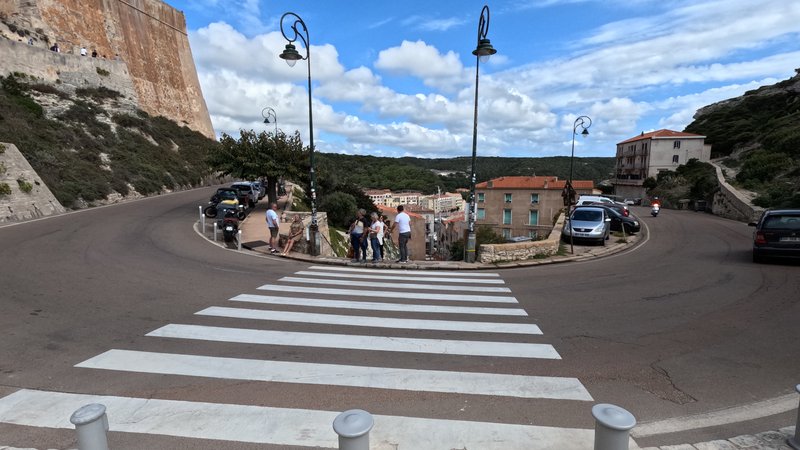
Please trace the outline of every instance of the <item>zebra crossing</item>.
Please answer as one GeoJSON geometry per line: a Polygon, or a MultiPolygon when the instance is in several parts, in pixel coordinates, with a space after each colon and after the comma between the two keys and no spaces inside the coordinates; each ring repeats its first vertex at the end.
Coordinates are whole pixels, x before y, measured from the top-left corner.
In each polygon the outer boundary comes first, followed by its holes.
{"type": "MultiPolygon", "coordinates": [[[[223,305],[210,306],[195,313],[196,317],[224,321],[220,324],[171,323],[147,333],[146,337],[185,344],[202,353],[202,342],[217,342],[229,345],[278,346],[308,350],[353,350],[367,354],[418,355],[423,362],[444,358],[462,357],[467,362],[474,358],[513,359],[517,361],[557,361],[562,358],[551,344],[531,342],[544,336],[497,273],[394,270],[325,266],[312,266],[257,288],[258,293],[237,294],[223,305]],[[431,338],[430,333],[446,333],[449,338],[431,338]],[[311,331],[315,325],[325,326],[326,333],[311,331]],[[289,332],[285,326],[304,329],[289,332]],[[229,324],[245,321],[241,327],[229,324]]],[[[304,385],[335,388],[381,389],[393,392],[491,396],[498,401],[524,399],[583,403],[588,411],[592,397],[577,377],[525,375],[468,370],[445,370],[417,362],[415,368],[343,364],[159,352],[136,349],[111,349],[77,364],[77,368],[104,371],[304,385]]],[[[337,439],[330,426],[338,411],[128,397],[50,392],[23,389],[0,399],[0,422],[38,427],[73,428],[68,419],[71,413],[84,404],[96,402],[107,405],[111,431],[279,445],[337,448],[337,439]]],[[[583,449],[592,447],[593,430],[529,424],[466,421],[455,417],[438,418],[377,414],[370,441],[373,449],[583,449]]]]}

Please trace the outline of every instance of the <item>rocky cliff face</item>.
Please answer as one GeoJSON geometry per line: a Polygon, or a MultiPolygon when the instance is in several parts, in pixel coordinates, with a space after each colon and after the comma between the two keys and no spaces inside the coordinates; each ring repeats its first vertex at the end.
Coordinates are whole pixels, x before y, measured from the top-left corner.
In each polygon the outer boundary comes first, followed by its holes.
{"type": "MultiPolygon", "coordinates": [[[[0,0],[0,14],[7,27],[16,29],[20,37],[14,36],[12,40],[30,41],[34,44],[21,51],[4,52],[0,72],[5,75],[17,71],[34,75],[53,82],[72,82],[59,77],[62,68],[72,73],[76,67],[85,67],[85,84],[90,85],[112,79],[97,76],[99,65],[72,59],[89,58],[80,56],[80,48],[85,47],[88,53],[97,52],[97,63],[104,59],[115,66],[114,74],[122,73],[129,78],[134,90],[138,107],[152,115],[161,115],[214,138],[214,132],[200,87],[187,37],[185,19],[181,12],[158,0],[0,0]],[[66,65],[62,67],[52,58],[38,58],[37,61],[55,61],[54,66],[48,68],[31,62],[31,50],[45,51],[57,41],[66,65]]],[[[126,84],[117,79],[116,84],[126,84]]]]}

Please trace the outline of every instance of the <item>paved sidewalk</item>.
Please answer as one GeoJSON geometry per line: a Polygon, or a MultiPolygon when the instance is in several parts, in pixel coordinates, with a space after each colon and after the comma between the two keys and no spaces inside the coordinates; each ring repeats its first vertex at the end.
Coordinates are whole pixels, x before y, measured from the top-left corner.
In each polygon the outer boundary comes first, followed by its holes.
{"type": "Polygon", "coordinates": [[[708,442],[642,448],[642,450],[792,450],[786,441],[795,434],[795,427],[791,426],[775,431],[771,431],[755,434],[757,435],[742,435],[725,440],[716,440],[708,442]]]}

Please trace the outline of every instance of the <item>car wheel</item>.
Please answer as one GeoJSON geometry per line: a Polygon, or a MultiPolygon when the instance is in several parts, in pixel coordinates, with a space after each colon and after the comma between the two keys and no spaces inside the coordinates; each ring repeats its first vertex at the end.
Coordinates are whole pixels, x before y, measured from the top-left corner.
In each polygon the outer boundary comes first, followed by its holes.
{"type": "Polygon", "coordinates": [[[754,263],[762,263],[764,262],[764,258],[761,255],[754,251],[752,255],[752,259],[754,263]]]}

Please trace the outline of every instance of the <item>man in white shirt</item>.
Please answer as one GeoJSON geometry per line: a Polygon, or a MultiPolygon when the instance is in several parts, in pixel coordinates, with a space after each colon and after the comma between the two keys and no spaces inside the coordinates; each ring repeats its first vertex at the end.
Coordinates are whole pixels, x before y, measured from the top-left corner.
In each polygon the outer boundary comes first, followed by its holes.
{"type": "Polygon", "coordinates": [[[397,262],[402,263],[408,263],[408,253],[407,244],[411,237],[410,216],[404,212],[404,206],[400,204],[397,208],[398,213],[395,218],[395,222],[394,226],[398,227],[399,238],[398,241],[400,257],[397,262]]]}
{"type": "Polygon", "coordinates": [[[278,253],[277,244],[277,240],[279,233],[279,225],[280,221],[279,217],[277,213],[277,204],[272,202],[270,209],[267,210],[266,217],[266,221],[268,229],[270,234],[269,245],[271,253],[278,253]]]}

